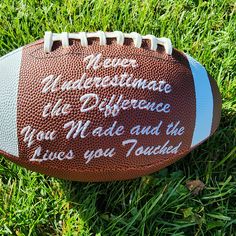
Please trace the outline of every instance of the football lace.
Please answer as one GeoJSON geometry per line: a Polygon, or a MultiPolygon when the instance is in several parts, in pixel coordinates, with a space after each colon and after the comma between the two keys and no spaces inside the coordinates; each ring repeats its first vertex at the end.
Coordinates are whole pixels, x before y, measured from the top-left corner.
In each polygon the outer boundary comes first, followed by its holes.
{"type": "Polygon", "coordinates": [[[124,33],[120,31],[108,32],[99,31],[95,32],[88,32],[70,33],[66,32],[58,33],[53,33],[49,31],[47,31],[46,33],[45,31],[44,42],[44,51],[47,53],[51,52],[54,40],[55,41],[61,41],[63,47],[69,47],[69,39],[78,39],[83,47],[87,47],[88,45],[88,38],[99,38],[100,42],[100,45],[106,45],[107,41],[107,38],[116,38],[117,42],[117,44],[122,46],[124,44],[125,38],[132,39],[136,48],[141,48],[142,42],[142,40],[150,40],[151,45],[150,48],[151,50],[156,51],[158,45],[162,45],[164,47],[165,51],[168,55],[172,55],[172,44],[170,39],[162,37],[163,38],[158,38],[152,35],[147,35],[143,36],[135,32],[129,33],[124,33]]]}

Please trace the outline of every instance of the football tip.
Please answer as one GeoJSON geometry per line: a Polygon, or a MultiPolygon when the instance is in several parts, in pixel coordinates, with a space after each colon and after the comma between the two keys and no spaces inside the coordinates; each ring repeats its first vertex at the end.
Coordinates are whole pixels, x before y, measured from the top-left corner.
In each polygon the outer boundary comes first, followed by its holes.
{"type": "Polygon", "coordinates": [[[20,48],[0,58],[0,112],[1,116],[0,129],[0,150],[15,156],[18,156],[18,149],[17,128],[17,102],[18,86],[20,69],[22,53],[22,48],[20,48]]]}

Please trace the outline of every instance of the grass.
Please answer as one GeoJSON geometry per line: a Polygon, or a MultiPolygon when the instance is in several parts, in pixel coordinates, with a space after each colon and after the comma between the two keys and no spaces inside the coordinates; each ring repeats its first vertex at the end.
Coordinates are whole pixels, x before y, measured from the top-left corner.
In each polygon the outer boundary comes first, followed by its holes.
{"type": "Polygon", "coordinates": [[[8,161],[1,155],[0,160],[0,235],[115,235],[217,235],[236,235],[236,73],[236,5],[234,0],[169,0],[117,1],[109,0],[105,1],[51,0],[0,0],[0,55],[4,55],[12,50],[42,37],[46,30],[57,32],[95,31],[99,30],[110,31],[119,30],[127,32],[135,31],[144,34],[169,37],[172,41],[175,47],[190,54],[204,65],[217,82],[221,92],[223,101],[222,119],[219,128],[213,137],[200,146],[183,159],[163,170],[148,176],[129,181],[106,183],[82,183],[66,181],[48,177],[25,170],[8,161]],[[190,193],[186,186],[186,181],[200,179],[206,186],[202,193],[196,196],[190,193]]]}

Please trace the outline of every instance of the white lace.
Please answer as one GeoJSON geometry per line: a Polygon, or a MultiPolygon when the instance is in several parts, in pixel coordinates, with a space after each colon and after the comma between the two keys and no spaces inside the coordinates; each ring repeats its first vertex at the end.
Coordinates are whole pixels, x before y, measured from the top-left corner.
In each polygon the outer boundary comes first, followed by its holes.
{"type": "Polygon", "coordinates": [[[149,35],[143,36],[135,32],[129,33],[124,33],[120,31],[109,32],[97,31],[99,32],[89,33],[84,32],[76,33],[70,33],[64,32],[59,34],[50,32],[45,32],[44,41],[44,51],[47,53],[51,52],[52,47],[54,41],[61,41],[63,47],[68,47],[69,45],[69,39],[79,39],[81,43],[82,46],[87,47],[88,45],[88,38],[96,38],[96,37],[100,39],[100,45],[106,45],[106,39],[109,38],[116,38],[118,46],[119,45],[123,45],[124,43],[125,38],[129,38],[133,40],[134,44],[135,47],[140,48],[142,43],[142,39],[150,40],[151,44],[150,50],[156,51],[158,45],[162,45],[165,49],[166,53],[171,56],[173,50],[171,40],[168,38],[157,38],[153,35],[149,35]]]}

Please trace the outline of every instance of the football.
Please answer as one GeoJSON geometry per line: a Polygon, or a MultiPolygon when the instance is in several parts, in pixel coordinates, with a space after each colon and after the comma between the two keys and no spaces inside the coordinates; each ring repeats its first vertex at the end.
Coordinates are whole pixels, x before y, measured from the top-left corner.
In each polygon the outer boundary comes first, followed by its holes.
{"type": "Polygon", "coordinates": [[[221,113],[221,97],[216,83],[201,64],[188,55],[173,48],[169,38],[158,38],[152,35],[143,36],[137,33],[107,32],[99,31],[92,33],[69,33],[65,32],[58,34],[46,32],[44,38],[16,50],[0,58],[0,154],[14,162],[30,170],[59,178],[77,181],[90,181],[95,182],[131,179],[157,171],[177,161],[203,142],[214,133],[219,124],[221,113]]]}

